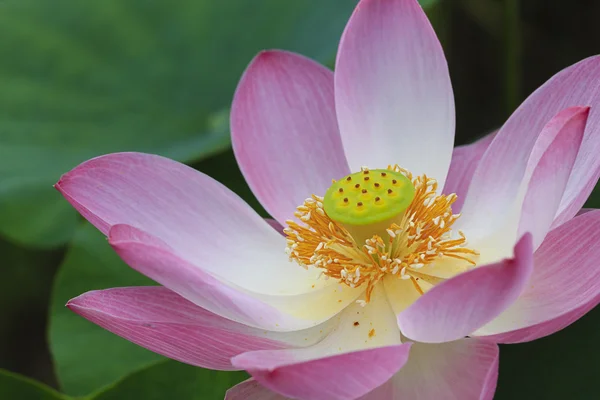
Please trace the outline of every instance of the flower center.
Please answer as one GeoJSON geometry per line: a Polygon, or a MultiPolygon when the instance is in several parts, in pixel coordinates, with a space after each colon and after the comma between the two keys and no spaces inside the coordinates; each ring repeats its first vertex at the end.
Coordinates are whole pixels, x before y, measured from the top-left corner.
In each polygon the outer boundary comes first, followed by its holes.
{"type": "Polygon", "coordinates": [[[404,211],[409,207],[415,196],[415,188],[410,179],[400,172],[389,170],[370,170],[363,168],[361,172],[349,175],[338,181],[334,181],[324,196],[323,209],[329,218],[344,227],[357,242],[363,242],[376,234],[381,235],[394,222],[399,222],[404,211]]]}
{"type": "Polygon", "coordinates": [[[411,281],[420,293],[443,280],[434,266],[445,260],[452,259],[468,266],[474,266],[478,252],[466,247],[466,237],[460,232],[453,236],[451,228],[459,215],[452,213],[451,205],[458,198],[455,194],[437,195],[437,182],[424,175],[414,178],[411,173],[397,166],[391,166],[386,170],[363,170],[333,182],[323,198],[314,195],[297,208],[295,215],[301,222],[287,221],[288,226],[284,231],[287,236],[287,254],[304,268],[320,268],[325,278],[332,278],[351,287],[366,285],[366,301],[368,301],[375,284],[387,275],[411,281]]]}

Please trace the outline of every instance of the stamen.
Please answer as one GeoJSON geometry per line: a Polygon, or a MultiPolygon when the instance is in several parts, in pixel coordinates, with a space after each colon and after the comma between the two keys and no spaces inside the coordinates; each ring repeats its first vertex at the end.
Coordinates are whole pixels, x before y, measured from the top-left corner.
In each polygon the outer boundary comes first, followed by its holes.
{"type": "Polygon", "coordinates": [[[450,229],[459,216],[452,213],[451,206],[457,198],[455,194],[437,195],[438,183],[425,175],[413,178],[411,173],[397,166],[391,166],[386,170],[370,170],[363,168],[359,173],[348,176],[334,183],[323,198],[314,195],[297,208],[295,215],[302,223],[288,220],[284,232],[287,237],[287,255],[305,268],[318,268],[325,279],[332,278],[350,287],[359,287],[365,284],[365,299],[358,302],[368,302],[375,285],[386,276],[396,279],[410,280],[417,291],[422,294],[423,290],[418,282],[425,282],[429,285],[437,284],[444,279],[429,274],[427,266],[444,258],[460,260],[471,266],[476,265],[477,251],[465,247],[467,242],[464,233],[460,231],[455,236],[450,229]],[[364,182],[370,175],[383,179],[375,183],[364,182]],[[354,182],[360,173],[365,186],[354,182]]]}

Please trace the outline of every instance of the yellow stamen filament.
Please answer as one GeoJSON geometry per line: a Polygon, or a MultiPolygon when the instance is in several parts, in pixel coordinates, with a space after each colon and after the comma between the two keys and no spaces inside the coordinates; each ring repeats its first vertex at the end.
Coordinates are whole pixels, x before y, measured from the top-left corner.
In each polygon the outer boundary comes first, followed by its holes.
{"type": "Polygon", "coordinates": [[[475,265],[476,251],[466,247],[466,238],[459,230],[458,235],[452,235],[451,226],[460,216],[452,213],[451,206],[457,198],[456,194],[444,195],[437,195],[438,183],[425,175],[413,178],[412,174],[397,166],[388,166],[388,170],[401,173],[411,180],[415,189],[414,199],[396,223],[392,223],[383,235],[374,235],[363,242],[357,242],[343,225],[333,221],[323,209],[323,198],[315,195],[305,200],[304,204],[298,207],[295,216],[303,222],[287,221],[288,227],[283,230],[287,236],[287,251],[291,259],[306,268],[311,267],[321,269],[325,278],[332,278],[351,287],[366,285],[366,301],[369,301],[374,285],[387,275],[411,281],[419,293],[423,293],[419,280],[434,285],[444,279],[423,273],[423,267],[446,257],[463,260],[471,265],[475,265]]]}

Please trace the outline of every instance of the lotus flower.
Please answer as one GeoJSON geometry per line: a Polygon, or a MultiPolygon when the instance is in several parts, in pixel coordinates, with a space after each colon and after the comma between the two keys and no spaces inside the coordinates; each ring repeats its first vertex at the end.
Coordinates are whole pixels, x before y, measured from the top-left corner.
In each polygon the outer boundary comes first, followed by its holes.
{"type": "Polygon", "coordinates": [[[452,90],[445,57],[433,30],[416,0],[361,0],[351,18],[340,42],[335,72],[297,54],[281,51],[263,51],[250,63],[237,88],[231,112],[232,142],[237,161],[252,191],[274,220],[264,220],[231,191],[202,173],[162,157],[137,153],[112,154],[89,160],[63,176],[55,186],[78,211],[108,237],[109,243],[127,264],[164,286],[120,288],[88,292],[68,302],[68,307],[89,320],[129,340],[167,357],[205,368],[248,371],[253,377],[228,391],[227,399],[492,399],[498,374],[498,343],[526,342],[557,332],[599,304],[600,274],[596,239],[600,233],[600,210],[580,210],[600,175],[600,58],[589,58],[559,73],[530,96],[496,134],[453,150],[455,120],[452,90]]]}

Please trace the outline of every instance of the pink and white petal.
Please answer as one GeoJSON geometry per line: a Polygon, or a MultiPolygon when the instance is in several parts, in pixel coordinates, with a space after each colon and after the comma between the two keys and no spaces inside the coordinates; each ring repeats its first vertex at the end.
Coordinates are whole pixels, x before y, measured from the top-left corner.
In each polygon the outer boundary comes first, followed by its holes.
{"type": "Polygon", "coordinates": [[[453,213],[460,213],[469,187],[474,173],[481,158],[489,146],[497,131],[494,131],[473,143],[466,145],[459,146],[454,148],[450,165],[444,188],[442,193],[447,194],[455,193],[458,196],[456,201],[452,204],[453,213]]]}
{"type": "MultiPolygon", "coordinates": [[[[573,106],[591,106],[589,117],[583,142],[554,222],[553,227],[558,226],[573,217],[586,201],[600,175],[600,158],[596,156],[600,151],[600,57],[596,56],[584,60],[558,73],[533,93],[513,114],[501,129],[494,141],[490,146],[489,154],[483,158],[491,158],[486,162],[482,159],[481,164],[496,172],[487,183],[494,194],[506,192],[513,183],[518,180],[525,155],[530,153],[542,129],[549,120],[560,111],[573,106]],[[496,155],[502,153],[509,154],[508,159],[496,155]],[[518,168],[513,164],[520,164],[518,168]]],[[[480,182],[477,186],[481,185],[482,192],[486,182],[480,182]]],[[[480,178],[485,181],[486,177],[480,178]]]]}
{"type": "MultiPolygon", "coordinates": [[[[573,107],[562,112],[558,115],[568,114],[572,115],[569,120],[560,131],[544,152],[539,155],[539,159],[532,168],[531,178],[528,183],[522,206],[517,235],[518,238],[528,231],[532,234],[534,249],[537,249],[544,239],[552,224],[566,187],[580,148],[589,112],[589,107],[573,107]]],[[[532,152],[530,164],[535,156],[532,152]]],[[[534,152],[539,149],[536,145],[534,152]]],[[[557,121],[560,117],[556,118],[552,121],[557,121]]]]}
{"type": "Polygon", "coordinates": [[[497,344],[467,338],[452,342],[436,344],[413,343],[409,360],[404,366],[391,380],[359,400],[393,400],[400,399],[423,400],[435,399],[474,400],[492,400],[496,387],[498,372],[499,350],[497,344]]]}
{"type": "Polygon", "coordinates": [[[469,335],[498,316],[516,300],[529,280],[533,267],[532,235],[525,234],[514,247],[514,257],[493,264],[481,266],[440,283],[428,291],[398,315],[398,323],[403,335],[420,342],[437,343],[452,341],[469,335]]]}
{"type": "Polygon", "coordinates": [[[508,332],[488,335],[482,330],[482,334],[480,337],[477,333],[474,335],[484,340],[491,341],[497,343],[503,343],[507,344],[529,342],[555,333],[567,327],[581,318],[586,314],[597,306],[600,302],[600,294],[581,306],[558,317],[523,328],[513,330],[508,332]]]}
{"type": "Polygon", "coordinates": [[[337,324],[326,338],[315,345],[300,349],[252,351],[235,357],[232,361],[234,366],[245,369],[262,385],[281,394],[294,398],[321,400],[344,399],[353,399],[365,394],[385,382],[399,370],[408,358],[410,344],[402,344],[395,317],[381,287],[376,287],[370,301],[364,307],[355,302],[334,318],[337,324]]]}
{"type": "Polygon", "coordinates": [[[259,293],[296,293],[306,291],[313,283],[316,273],[308,272],[289,262],[284,250],[286,240],[275,231],[245,202],[227,188],[211,178],[187,166],[159,156],[137,153],[118,153],[95,158],[82,164],[62,177],[56,187],[78,211],[106,235],[115,224],[126,224],[141,230],[165,243],[179,257],[220,279],[259,293]]]}
{"type": "Polygon", "coordinates": [[[265,369],[249,370],[253,377],[263,385],[292,398],[318,400],[351,400],[368,393],[390,379],[408,360],[411,343],[406,343],[391,346],[362,350],[315,359],[295,364],[281,364],[271,370],[265,369]]]}
{"type": "Polygon", "coordinates": [[[165,287],[140,287],[118,288],[88,292],[68,301],[67,306],[73,311],[94,323],[130,341],[157,353],[176,360],[200,367],[222,370],[235,370],[230,361],[233,356],[249,351],[265,349],[277,349],[309,345],[318,341],[326,334],[314,329],[288,333],[267,332],[240,324],[212,313],[199,307],[166,288],[165,287]]]}
{"type": "Polygon", "coordinates": [[[478,330],[475,334],[502,343],[510,343],[530,341],[553,333],[567,326],[597,305],[600,300],[600,269],[597,261],[600,256],[600,249],[596,246],[600,231],[600,209],[581,214],[550,232],[534,256],[534,269],[529,283],[521,295],[512,305],[496,318],[478,330]]]}
{"type": "Polygon", "coordinates": [[[259,53],[248,67],[240,81],[234,97],[231,113],[231,128],[233,149],[241,170],[254,194],[269,213],[282,224],[292,218],[297,206],[312,194],[324,194],[333,179],[339,179],[350,172],[342,147],[335,111],[333,72],[314,61],[293,53],[281,51],[267,51],[259,53]]]}
{"type": "Polygon", "coordinates": [[[446,60],[441,46],[432,27],[417,0],[363,0],[358,5],[347,25],[340,42],[335,71],[335,96],[337,116],[345,152],[352,171],[362,166],[384,168],[391,164],[398,164],[417,175],[425,173],[437,180],[442,188],[449,168],[454,139],[455,118],[453,94],[446,60]]]}
{"type": "MultiPolygon", "coordinates": [[[[561,111],[550,120],[536,137],[532,148],[516,146],[514,142],[504,143],[501,129],[478,164],[462,212],[462,217],[457,221],[456,228],[464,231],[472,243],[478,243],[501,230],[508,239],[504,241],[504,252],[510,251],[510,247],[517,237],[519,222],[522,216],[523,201],[528,191],[532,192],[528,200],[537,200],[537,192],[545,190],[550,197],[562,197],[566,183],[551,186],[548,182],[554,172],[568,175],[562,180],[567,180],[580,145],[589,111],[588,107],[572,107],[561,111]],[[561,152],[567,152],[569,156],[563,159],[555,156],[561,152]],[[536,177],[532,179],[535,171],[536,177]],[[541,162],[540,168],[536,170],[541,162]]],[[[549,207],[536,207],[542,221],[551,212],[551,222],[559,205],[549,202],[549,207]]],[[[542,239],[549,226],[543,226],[534,240],[539,243],[539,235],[542,239]]],[[[523,232],[536,227],[525,224],[523,232]]],[[[526,208],[526,217],[533,213],[526,208]]]]}
{"type": "MultiPolygon", "coordinates": [[[[335,315],[361,294],[360,290],[341,286],[335,282],[319,280],[306,281],[306,291],[290,292],[283,287],[280,292],[274,292],[267,294],[254,292],[229,281],[221,279],[200,266],[193,264],[177,255],[170,247],[156,238],[138,229],[125,225],[115,225],[110,230],[109,243],[126,263],[136,270],[177,293],[199,306],[226,318],[248,325],[274,331],[294,331],[312,327],[325,321],[335,315]]],[[[244,262],[243,267],[253,268],[251,261],[238,260],[233,262],[244,262]]],[[[267,281],[272,278],[267,274],[260,276],[267,281]]],[[[273,234],[279,235],[273,230],[273,234]]],[[[260,270],[256,269],[258,275],[260,270]]]]}
{"type": "Polygon", "coordinates": [[[290,398],[272,391],[261,385],[254,379],[252,378],[244,381],[233,387],[226,392],[225,400],[290,400],[290,398]]]}
{"type": "Polygon", "coordinates": [[[394,313],[398,315],[415,302],[421,295],[410,280],[403,280],[394,275],[389,275],[383,278],[383,284],[387,298],[394,313]]]}

